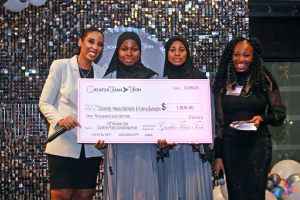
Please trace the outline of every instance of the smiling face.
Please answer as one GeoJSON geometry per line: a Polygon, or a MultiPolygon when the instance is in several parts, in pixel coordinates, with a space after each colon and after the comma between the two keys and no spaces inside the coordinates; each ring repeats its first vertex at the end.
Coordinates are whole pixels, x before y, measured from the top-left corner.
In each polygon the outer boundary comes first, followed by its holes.
{"type": "Polygon", "coordinates": [[[91,31],[93,32],[89,32],[83,39],[82,41],[81,37],[78,42],[78,45],[81,46],[80,55],[80,56],[85,58],[86,59],[91,62],[95,60],[98,57],[101,52],[103,48],[103,44],[104,40],[103,36],[100,32],[96,31],[91,31]]]}
{"type": "Polygon", "coordinates": [[[119,50],[118,55],[120,62],[124,64],[126,66],[131,66],[138,62],[140,58],[140,51],[137,44],[134,40],[130,39],[128,39],[123,42],[124,43],[120,46],[119,50]]]}
{"type": "Polygon", "coordinates": [[[186,49],[184,45],[181,41],[174,41],[171,46],[168,52],[168,58],[169,62],[175,66],[180,66],[186,61],[187,57],[187,53],[186,49]]]}
{"type": "Polygon", "coordinates": [[[251,44],[249,42],[245,41],[240,41],[242,42],[237,43],[234,49],[232,57],[232,60],[237,72],[242,72],[249,71],[253,56],[253,48],[251,44]]]}

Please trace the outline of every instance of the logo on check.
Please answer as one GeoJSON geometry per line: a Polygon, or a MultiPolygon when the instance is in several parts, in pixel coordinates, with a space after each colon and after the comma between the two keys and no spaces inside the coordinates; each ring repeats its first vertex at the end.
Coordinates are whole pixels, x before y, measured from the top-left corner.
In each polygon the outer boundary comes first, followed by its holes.
{"type": "Polygon", "coordinates": [[[124,93],[128,91],[131,93],[140,92],[143,90],[140,88],[136,88],[135,86],[121,87],[120,88],[113,86],[109,86],[106,88],[97,88],[93,86],[89,86],[87,87],[87,91],[88,93],[99,92],[108,92],[112,93],[117,92],[122,92],[124,93]]]}

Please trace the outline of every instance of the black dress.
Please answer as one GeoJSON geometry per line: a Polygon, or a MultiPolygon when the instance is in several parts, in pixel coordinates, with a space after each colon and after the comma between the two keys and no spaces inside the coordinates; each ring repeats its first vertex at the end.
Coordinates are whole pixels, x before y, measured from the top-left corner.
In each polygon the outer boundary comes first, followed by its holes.
{"type": "MultiPolygon", "coordinates": [[[[222,138],[222,146],[216,153],[216,158],[222,158],[225,170],[228,190],[229,200],[264,200],[266,187],[263,183],[267,178],[272,156],[271,134],[269,133],[267,125],[278,126],[282,124],[285,117],[285,109],[281,102],[280,96],[278,90],[272,91],[269,90],[259,95],[252,91],[251,95],[247,97],[241,95],[237,96],[226,95],[221,93],[215,95],[216,119],[216,133],[218,138],[222,138]],[[241,131],[233,129],[228,125],[234,121],[249,120],[255,116],[260,116],[265,120],[261,122],[257,131],[241,131]],[[267,114],[265,114],[267,105],[269,106],[267,114]]],[[[237,84],[245,86],[246,81],[249,74],[247,71],[243,73],[237,73],[237,84]]]]}

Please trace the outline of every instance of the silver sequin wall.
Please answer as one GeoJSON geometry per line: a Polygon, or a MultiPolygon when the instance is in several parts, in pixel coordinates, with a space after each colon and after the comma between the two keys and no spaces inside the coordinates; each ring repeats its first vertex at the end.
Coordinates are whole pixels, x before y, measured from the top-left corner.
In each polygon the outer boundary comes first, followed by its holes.
{"type": "MultiPolygon", "coordinates": [[[[249,37],[248,32],[249,27],[248,6],[248,0],[203,0],[187,1],[179,0],[159,1],[149,0],[137,1],[75,0],[70,3],[63,3],[59,0],[48,0],[45,5],[38,7],[30,5],[24,10],[20,12],[11,12],[0,6],[0,126],[1,164],[0,173],[0,199],[49,199],[49,182],[46,158],[44,147],[41,143],[47,136],[47,123],[38,108],[38,101],[51,64],[56,59],[69,58],[77,43],[81,30],[94,25],[104,31],[111,28],[124,27],[144,28],[146,33],[153,35],[164,44],[167,38],[174,35],[181,35],[189,41],[192,54],[197,67],[202,71],[214,74],[218,61],[226,43],[238,35],[249,37]]],[[[103,171],[100,170],[96,191],[95,199],[102,199],[103,171]]]]}

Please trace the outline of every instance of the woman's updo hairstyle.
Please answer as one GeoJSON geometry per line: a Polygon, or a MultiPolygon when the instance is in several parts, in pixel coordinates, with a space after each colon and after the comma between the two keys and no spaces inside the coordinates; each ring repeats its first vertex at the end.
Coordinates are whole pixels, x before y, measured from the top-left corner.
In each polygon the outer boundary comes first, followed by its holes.
{"type": "MultiPolygon", "coordinates": [[[[83,29],[82,33],[80,38],[81,38],[82,41],[85,39],[88,34],[88,33],[96,31],[97,32],[101,33],[104,39],[104,37],[103,32],[99,30],[100,29],[94,27],[90,27],[90,28],[83,29]]],[[[81,47],[82,46],[78,46],[73,52],[71,57],[73,57],[75,55],[80,55],[81,47]]]]}

